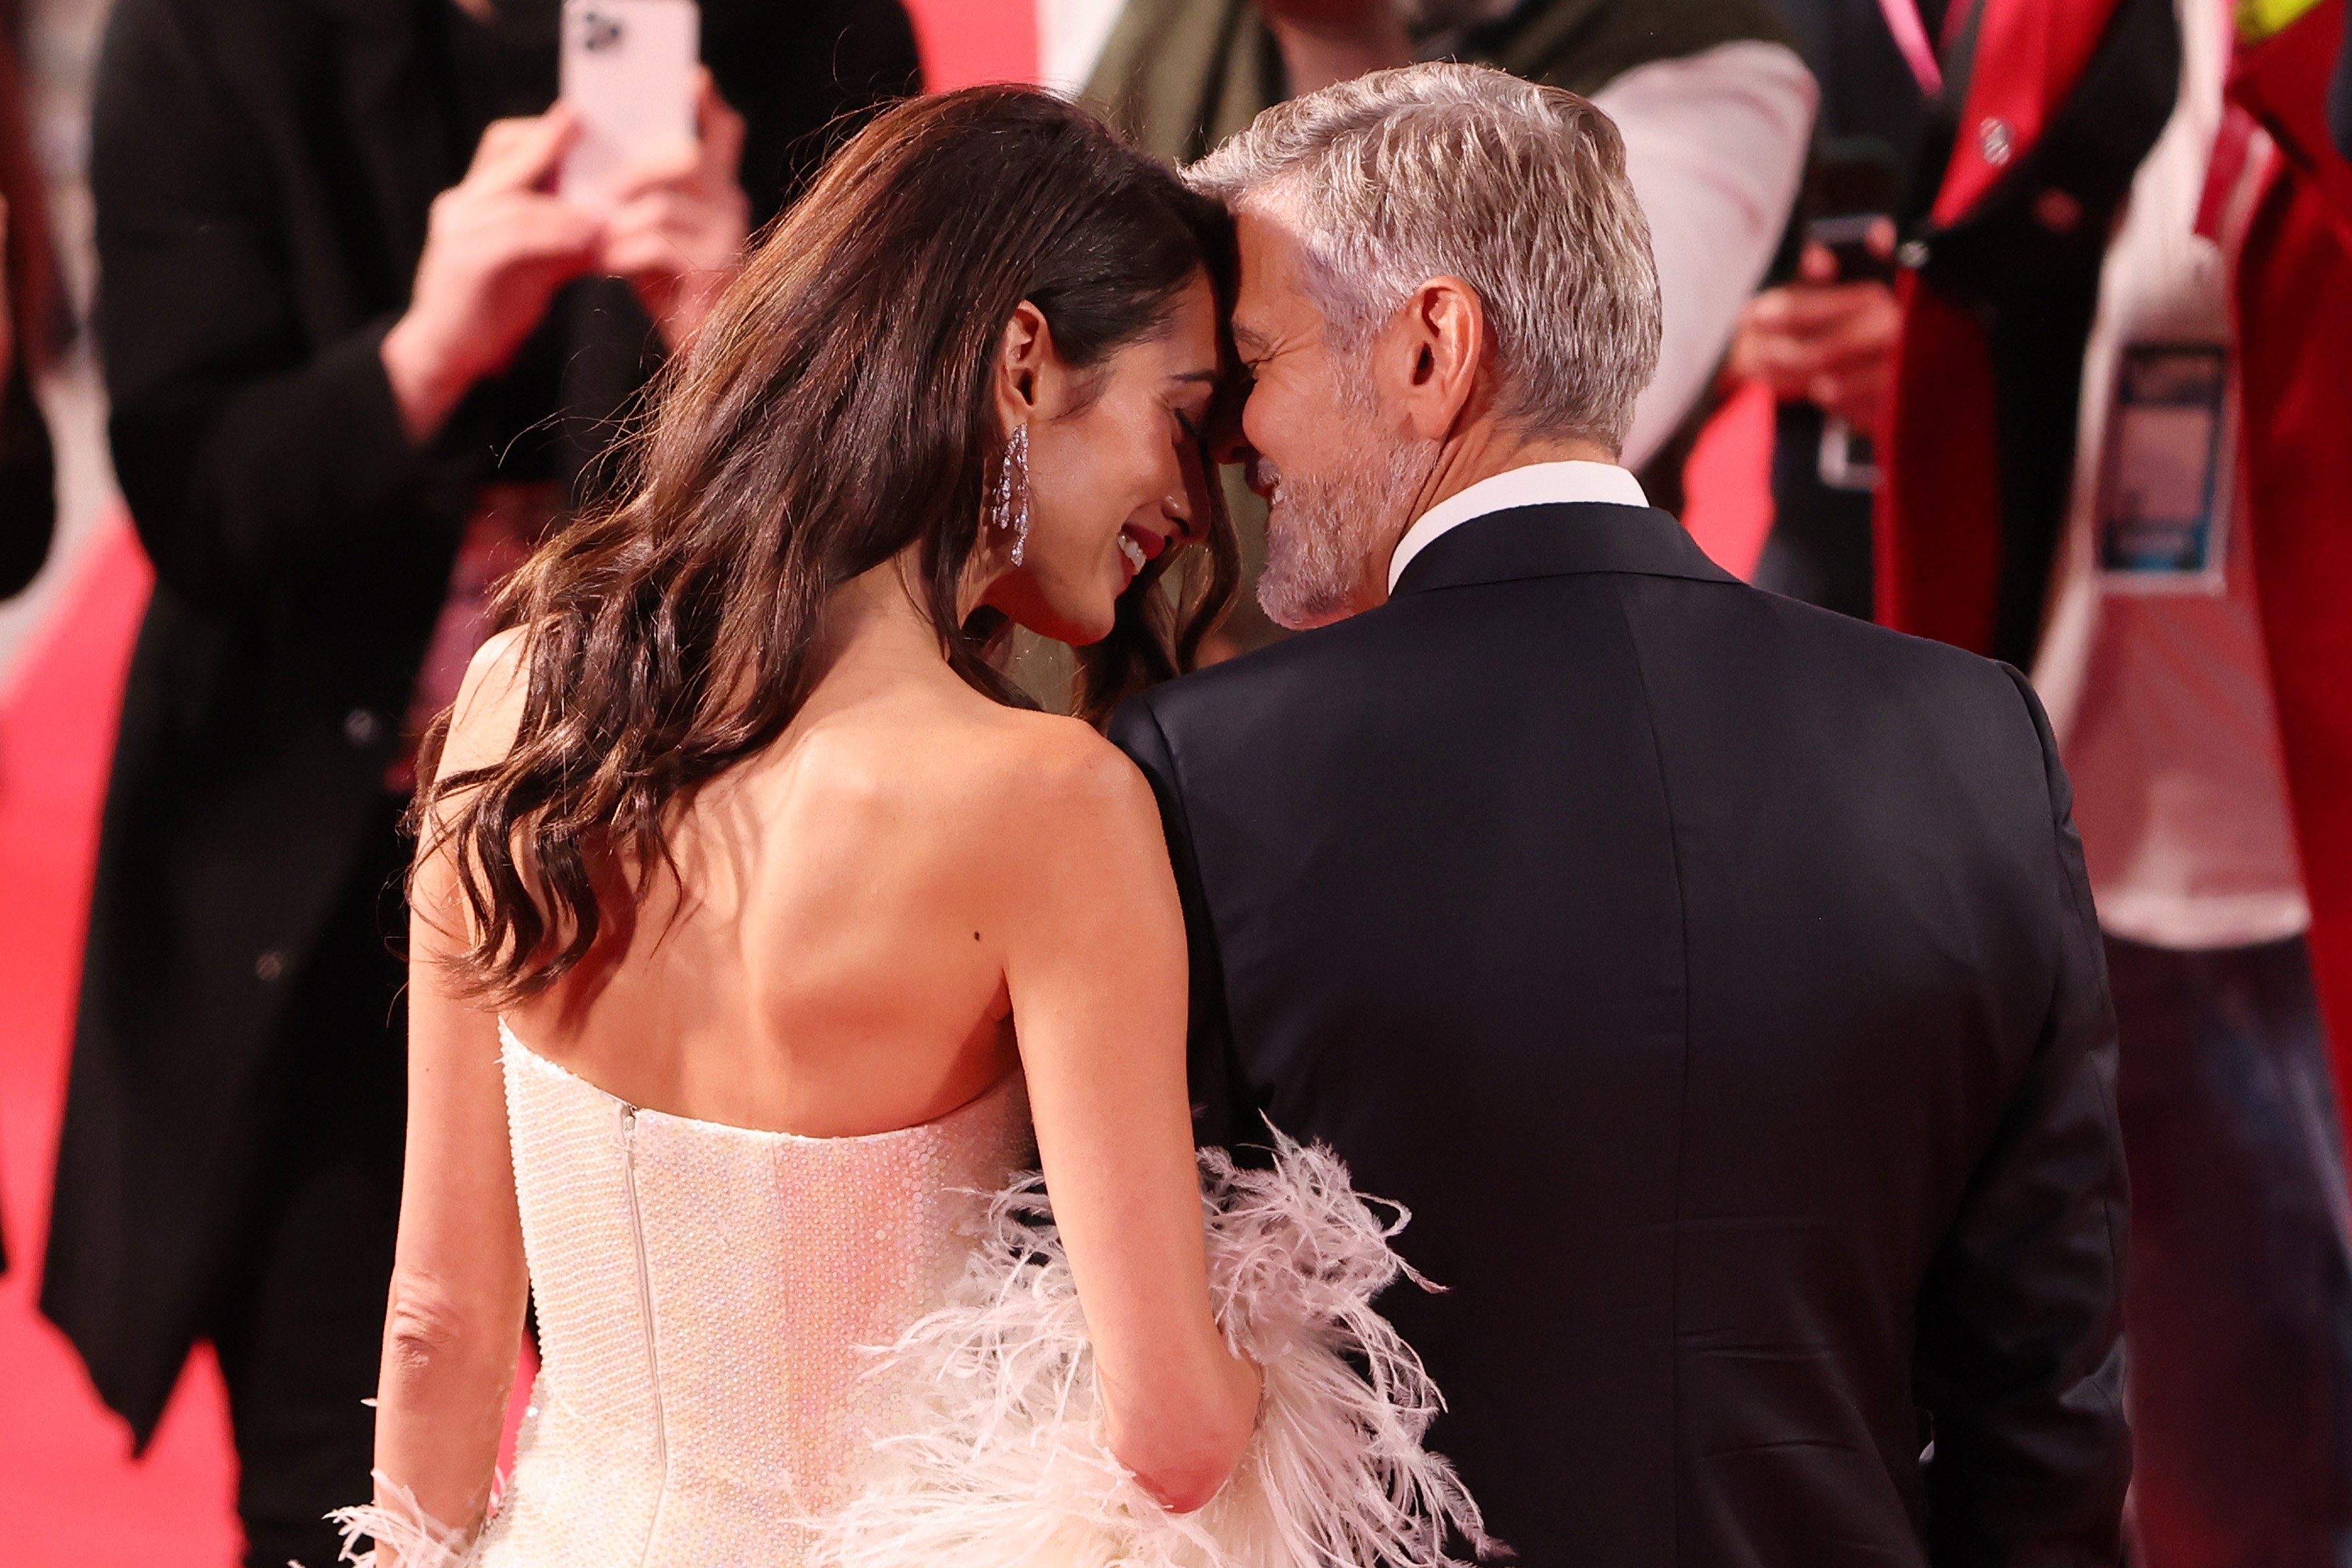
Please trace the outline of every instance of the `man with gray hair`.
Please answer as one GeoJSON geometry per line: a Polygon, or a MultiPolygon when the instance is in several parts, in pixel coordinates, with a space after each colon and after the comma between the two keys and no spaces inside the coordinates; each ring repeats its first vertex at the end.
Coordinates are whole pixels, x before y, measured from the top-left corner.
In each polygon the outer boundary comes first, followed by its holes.
{"type": "Polygon", "coordinates": [[[1717,569],[1614,460],[1658,345],[1657,283],[1615,128],[1584,99],[1472,66],[1383,71],[1273,108],[1192,171],[1235,211],[1243,258],[1234,338],[1253,379],[1232,453],[1272,503],[1266,609],[1308,634],[1163,687],[1122,709],[1112,729],[1160,794],[1194,954],[1192,1066],[1203,1141],[1248,1143],[1274,1125],[1337,1148],[1362,1186],[1412,1207],[1403,1251],[1443,1291],[1396,1290],[1383,1303],[1450,1398],[1433,1432],[1521,1562],[1555,1566],[2115,1563],[2128,1464],[2116,1308],[2126,1208],[2105,975],[2065,783],[2033,694],[2014,670],[1752,590],[1717,569]]]}

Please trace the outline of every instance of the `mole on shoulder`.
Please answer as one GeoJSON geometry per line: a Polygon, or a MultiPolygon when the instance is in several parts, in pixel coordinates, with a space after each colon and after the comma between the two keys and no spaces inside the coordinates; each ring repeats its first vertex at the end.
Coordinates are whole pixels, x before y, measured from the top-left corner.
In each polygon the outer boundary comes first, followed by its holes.
{"type": "Polygon", "coordinates": [[[973,939],[977,942],[982,940],[980,931],[975,931],[973,933],[973,939]]]}

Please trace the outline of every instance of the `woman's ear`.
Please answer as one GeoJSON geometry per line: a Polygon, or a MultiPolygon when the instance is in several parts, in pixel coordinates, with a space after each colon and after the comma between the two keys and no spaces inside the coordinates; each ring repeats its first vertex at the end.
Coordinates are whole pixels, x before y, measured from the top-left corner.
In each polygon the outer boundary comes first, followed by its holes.
{"type": "Polygon", "coordinates": [[[1005,329],[1000,358],[998,403],[1007,430],[1034,416],[1041,400],[1041,384],[1053,358],[1050,325],[1035,305],[1025,300],[1018,305],[1005,329]]]}

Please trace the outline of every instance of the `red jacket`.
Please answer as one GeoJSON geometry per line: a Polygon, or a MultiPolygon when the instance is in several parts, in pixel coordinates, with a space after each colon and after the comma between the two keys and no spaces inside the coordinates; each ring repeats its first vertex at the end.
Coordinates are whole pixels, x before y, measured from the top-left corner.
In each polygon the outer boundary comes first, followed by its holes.
{"type": "MultiPolygon", "coordinates": [[[[2331,147],[2325,128],[2326,83],[2343,32],[2345,0],[2329,0],[2240,61],[2231,91],[2261,119],[2285,153],[2257,209],[2236,262],[2235,296],[2243,403],[2241,455],[2250,477],[2250,536],[2312,925],[2309,943],[2341,1084],[2352,1086],[2352,168],[2331,147]]],[[[1996,386],[1979,305],[1937,286],[1932,267],[1899,283],[1905,316],[1876,517],[1879,619],[1899,629],[1987,651],[2002,539],[1995,427],[1996,386]]],[[[2101,40],[2127,0],[1988,0],[1956,149],[1933,209],[1936,226],[1956,225],[2003,195],[2003,182],[2078,88],[2101,40]],[[2010,128],[2006,142],[1981,132],[1994,119],[2010,128]]]]}
{"type": "Polygon", "coordinates": [[[1979,0],[1950,154],[1923,236],[1904,253],[1910,263],[1896,284],[1905,319],[1882,452],[1885,479],[1876,502],[1876,599],[1879,620],[1899,629],[1991,653],[2004,502],[1995,418],[1999,398],[1987,322],[2002,300],[2063,268],[2095,278],[2109,223],[2137,166],[2168,116],[2179,71],[2177,33],[2150,31],[2155,8],[2126,0],[1979,0]],[[2084,125],[2111,120],[2102,105],[2081,95],[2135,91],[2138,134],[2081,153],[2084,125]],[[2148,55],[2116,81],[2118,52],[2148,55]],[[2085,79],[2095,60],[2106,68],[2095,81],[2085,79]],[[2144,37],[2117,36],[2134,23],[2144,37]]]}
{"type": "Polygon", "coordinates": [[[2230,92],[2266,125],[2284,155],[2256,209],[2236,262],[2233,301],[2242,363],[2242,460],[2246,466],[2255,578],[2312,926],[2308,941],[2340,1086],[2352,1086],[2352,166],[2335,150],[2325,128],[2326,90],[2345,26],[2345,0],[2329,0],[2240,60],[2230,92]]]}

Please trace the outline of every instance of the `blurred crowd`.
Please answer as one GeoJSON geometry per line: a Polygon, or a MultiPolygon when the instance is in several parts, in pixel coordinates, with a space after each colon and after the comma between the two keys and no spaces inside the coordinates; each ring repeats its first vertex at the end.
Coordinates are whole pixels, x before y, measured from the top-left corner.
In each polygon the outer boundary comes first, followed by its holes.
{"type": "MultiPolygon", "coordinates": [[[[2122,1030],[2118,1099],[2136,1192],[2129,1331],[2136,1551],[2158,1568],[2352,1563],[2352,1238],[2330,1041],[2352,1047],[2352,81],[2342,67],[2345,0],[1098,0],[1083,95],[1141,146],[1190,161],[1281,99],[1414,58],[1471,58],[1589,95],[1618,121],[1657,250],[1666,342],[1624,458],[1670,510],[1698,432],[1743,384],[1770,390],[1772,522],[1755,577],[1791,597],[1998,657],[2032,673],[2072,773],[2122,1030]]],[[[558,0],[114,0],[90,110],[97,334],[114,471],[157,579],[129,676],[103,828],[51,1228],[40,1303],[79,1349],[100,1394],[146,1440],[194,1342],[216,1347],[230,1395],[250,1563],[333,1560],[325,1510],[363,1491],[404,1126],[400,826],[419,736],[488,631],[497,579],[609,479],[605,458],[659,363],[692,334],[747,245],[874,106],[923,87],[913,25],[898,0],[704,0],[694,148],[630,168],[593,210],[552,187],[576,126],[557,95],[558,0]]],[[[26,0],[0,3],[0,186],[7,297],[0,316],[0,596],[32,579],[52,535],[55,461],[35,390],[73,336],[14,52],[26,0]]],[[[1226,646],[1244,652],[1280,635],[1244,597],[1226,646]]],[[[1262,559],[1263,507],[1229,483],[1251,569],[1262,559]]]]}

